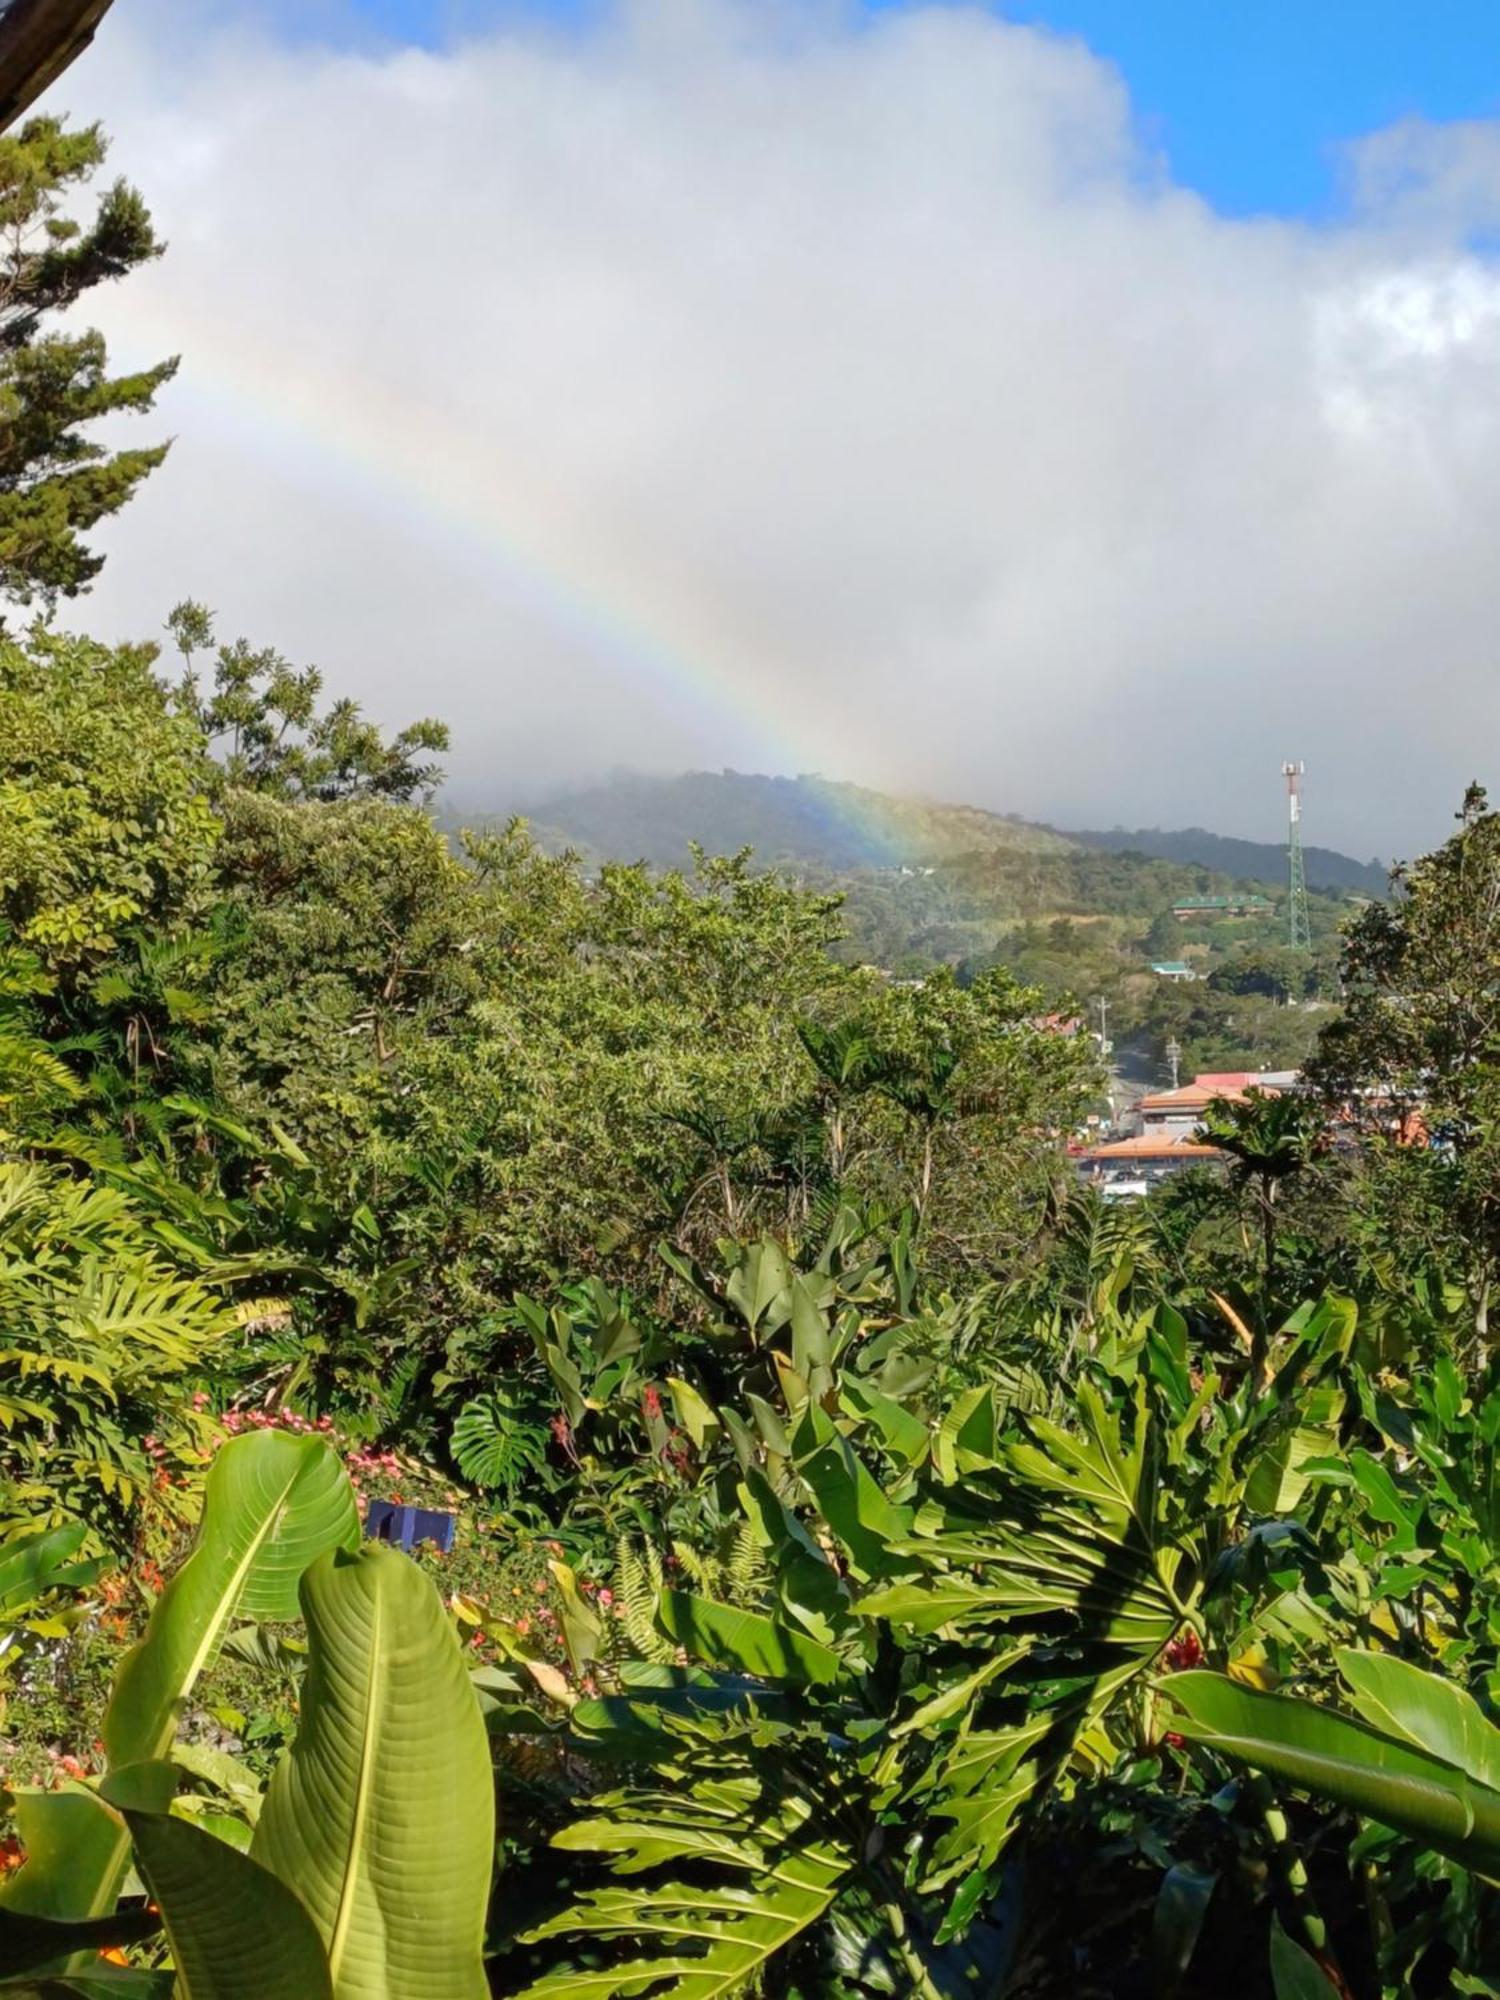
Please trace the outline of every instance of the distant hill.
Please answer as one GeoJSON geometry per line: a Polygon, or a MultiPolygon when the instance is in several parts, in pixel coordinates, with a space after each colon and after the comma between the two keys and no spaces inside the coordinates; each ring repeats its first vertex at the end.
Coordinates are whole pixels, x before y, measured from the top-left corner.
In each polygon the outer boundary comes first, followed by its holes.
{"type": "MultiPolygon", "coordinates": [[[[720,854],[749,846],[764,864],[791,864],[839,873],[949,862],[962,857],[1079,857],[1084,850],[1133,855],[1212,871],[1215,875],[1280,887],[1286,871],[1281,846],[1218,835],[1201,828],[1063,831],[969,806],[893,796],[815,776],[771,777],[725,770],[664,777],[621,775],[547,799],[528,814],[539,837],[550,847],[573,846],[590,859],[645,860],[660,867],[684,864],[693,841],[720,854]]],[[[1304,851],[1310,888],[1384,896],[1387,886],[1385,867],[1313,845],[1304,851]]]]}
{"type": "MultiPolygon", "coordinates": [[[[932,964],[977,967],[1002,960],[1049,990],[1103,992],[1122,976],[1147,973],[1151,959],[1195,951],[1206,965],[1250,940],[1274,942],[1282,935],[1283,855],[1276,847],[1200,833],[1074,835],[974,807],[895,797],[818,777],[778,778],[727,771],[660,777],[621,775],[545,799],[526,813],[535,837],[553,853],[573,848],[591,867],[606,859],[682,868],[694,842],[713,855],[752,849],[758,865],[787,867],[809,885],[841,894],[846,935],[839,951],[854,961],[919,972],[932,964]],[[1248,888],[1267,898],[1263,917],[1178,924],[1171,912],[1180,899],[1248,888]]],[[[1375,887],[1378,871],[1336,855],[1343,878],[1328,889],[1322,849],[1309,865],[1314,941],[1326,944],[1346,913],[1344,884],[1375,887]]],[[[439,801],[439,819],[450,828],[493,822],[508,800],[476,815],[451,798],[439,801]]]]}
{"type": "MultiPolygon", "coordinates": [[[[1146,829],[1072,832],[1068,838],[1093,848],[1118,853],[1136,853],[1154,858],[1203,866],[1228,875],[1280,883],[1286,872],[1285,849],[1279,845],[1218,835],[1199,827],[1176,830],[1146,829]]],[[[1388,890],[1387,867],[1377,859],[1364,863],[1331,849],[1311,845],[1304,848],[1305,871],[1309,887],[1384,897],[1388,890]]]]}
{"type": "Polygon", "coordinates": [[[646,860],[657,866],[682,866],[694,841],[716,854],[752,847],[759,862],[796,864],[835,872],[913,866],[984,853],[1059,855],[1077,851],[1078,843],[1050,829],[970,807],[895,797],[817,777],[773,778],[727,771],[662,778],[621,776],[542,802],[528,815],[539,838],[549,845],[571,845],[593,859],[646,860]]]}

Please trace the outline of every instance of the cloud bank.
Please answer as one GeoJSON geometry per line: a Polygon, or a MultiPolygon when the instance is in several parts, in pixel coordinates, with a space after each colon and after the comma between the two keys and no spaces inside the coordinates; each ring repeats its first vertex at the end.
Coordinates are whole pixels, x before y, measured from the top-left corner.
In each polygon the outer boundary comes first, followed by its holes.
{"type": "Polygon", "coordinates": [[[152,633],[178,595],[206,597],[230,635],[274,642],[393,723],[434,711],[455,725],[455,789],[499,804],[614,764],[803,769],[1075,823],[1188,824],[1274,838],[1282,756],[1307,759],[1307,837],[1365,852],[1407,853],[1443,835],[1465,780],[1493,766],[1500,719],[1500,266],[1479,245],[1500,213],[1500,130],[1402,125],[1348,149],[1348,202],[1337,221],[1227,220],[1179,185],[1139,136],[1122,79],[1081,44],[967,9],[921,6],[874,16],[709,0],[651,0],[570,36],[512,22],[439,53],[290,44],[246,14],[120,7],[53,103],[106,122],[172,247],[99,310],[121,358],[185,357],[163,409],[175,452],[109,534],[110,564],[75,621],[104,632],[152,633]]]}

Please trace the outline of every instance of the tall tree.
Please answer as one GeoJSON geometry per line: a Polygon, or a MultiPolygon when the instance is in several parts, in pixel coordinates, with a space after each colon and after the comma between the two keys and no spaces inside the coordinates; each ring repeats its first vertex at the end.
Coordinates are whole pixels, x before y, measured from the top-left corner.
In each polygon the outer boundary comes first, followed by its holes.
{"type": "Polygon", "coordinates": [[[1367,907],[1346,931],[1343,970],[1345,1012],[1323,1031],[1311,1073],[1342,1116],[1358,1124],[1376,1147],[1431,1142],[1445,1207],[1465,1252],[1476,1335],[1485,1341],[1500,1260],[1500,820],[1479,785],[1470,786],[1458,816],[1460,828],[1443,846],[1396,875],[1394,899],[1367,907]]]}
{"type": "Polygon", "coordinates": [[[1277,1251],[1277,1197],[1284,1183],[1303,1170],[1323,1140],[1321,1109],[1297,1093],[1274,1094],[1252,1088],[1241,1101],[1217,1097],[1206,1107],[1201,1136],[1229,1155],[1235,1190],[1253,1190],[1262,1243],[1261,1291],[1258,1321],[1252,1340],[1250,1363],[1252,1384],[1257,1393],[1264,1385],[1265,1366],[1271,1339],[1277,1251]]]}
{"type": "Polygon", "coordinates": [[[68,202],[104,161],[107,141],[97,124],[71,131],[56,117],[38,117],[0,139],[0,592],[19,603],[53,604],[86,588],[105,560],[84,542],[84,533],[120,509],[166,454],[167,444],[112,450],[87,433],[94,420],[119,412],[146,412],[177,366],[175,357],[136,372],[111,376],[104,337],[95,329],[65,334],[50,323],[91,289],[158,257],[163,249],[140,194],[121,179],[105,190],[88,225],[65,212],[68,202]]]}
{"type": "Polygon", "coordinates": [[[196,653],[215,647],[212,613],[201,603],[185,599],[171,611],[166,625],[184,661],[184,676],[178,692],[180,705],[194,718],[217,755],[229,785],[291,800],[342,801],[376,798],[403,804],[429,797],[441,778],[441,767],[422,755],[447,751],[450,737],[446,725],[429,717],[416,721],[388,739],[353,700],[343,698],[318,711],[323,676],[316,667],[296,668],[272,648],[252,648],[244,638],[215,648],[213,692],[201,692],[193,663],[196,653]]]}
{"type": "Polygon", "coordinates": [[[108,648],[40,629],[20,640],[0,639],[0,929],[41,960],[47,972],[72,983],[114,953],[125,933],[138,925],[159,928],[197,919],[213,901],[212,869],[219,828],[207,796],[210,769],[192,721],[171,711],[169,696],[152,672],[152,648],[108,648]]]}

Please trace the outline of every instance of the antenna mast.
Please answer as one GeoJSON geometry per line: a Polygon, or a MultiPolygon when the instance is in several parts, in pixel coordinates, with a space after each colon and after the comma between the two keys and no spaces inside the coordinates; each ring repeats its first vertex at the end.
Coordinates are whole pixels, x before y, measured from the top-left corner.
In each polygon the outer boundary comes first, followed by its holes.
{"type": "Polygon", "coordinates": [[[1310,950],[1310,925],[1301,834],[1301,780],[1305,770],[1304,761],[1284,761],[1282,768],[1288,792],[1288,944],[1292,950],[1310,950]]]}

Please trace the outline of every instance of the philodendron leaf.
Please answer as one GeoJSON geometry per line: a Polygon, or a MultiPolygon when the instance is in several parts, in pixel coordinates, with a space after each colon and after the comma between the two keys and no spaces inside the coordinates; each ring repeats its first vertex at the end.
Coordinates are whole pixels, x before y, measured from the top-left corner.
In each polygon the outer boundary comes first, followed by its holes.
{"type": "Polygon", "coordinates": [[[784,1679],[799,1683],[833,1683],[842,1671],[839,1655],[793,1627],[769,1617],[686,1593],[668,1590],[661,1592],[657,1613],[659,1627],[694,1659],[774,1679],[784,1679]]]}
{"type": "Polygon", "coordinates": [[[332,2000],[332,1985],[320,1935],[291,1888],[246,1855],[178,1817],[130,1812],[125,1815],[133,1837],[137,1866],[152,1899],[160,1909],[176,1966],[178,2000],[332,2000]]]}
{"type": "Polygon", "coordinates": [[[301,1595],[310,1648],[297,1739],[273,1777],[251,1849],[252,1857],[297,1891],[325,1943],[335,2000],[488,2000],[481,1951],[493,1853],[493,1789],[485,1725],[456,1637],[431,1581],[407,1556],[373,1543],[356,1552],[326,1554],[305,1574],[301,1595]]]}
{"type": "MultiPolygon", "coordinates": [[[[323,1550],[358,1542],[360,1526],[351,1486],[337,1455],[319,1439],[266,1430],[233,1440],[221,1449],[208,1476],[202,1524],[194,1551],[158,1599],[143,1639],[124,1657],[104,1721],[103,1735],[111,1770],[165,1760],[189,1693],[236,1615],[281,1621],[297,1616],[297,1584],[308,1563],[323,1550]]],[[[44,1795],[33,1802],[33,1827],[22,1832],[29,1858],[0,1895],[2,1905],[54,1917],[85,1918],[112,1910],[128,1859],[129,1837],[123,1821],[86,1793],[44,1795]]]]}

